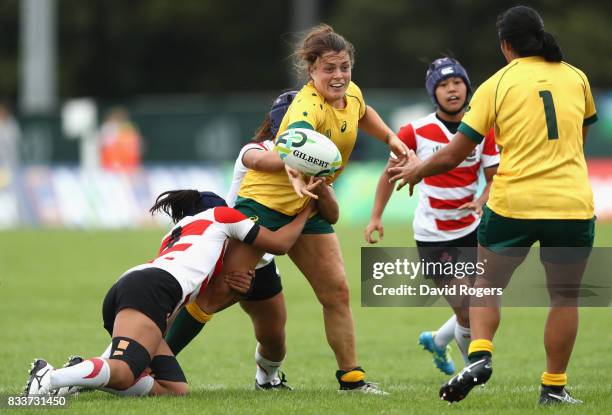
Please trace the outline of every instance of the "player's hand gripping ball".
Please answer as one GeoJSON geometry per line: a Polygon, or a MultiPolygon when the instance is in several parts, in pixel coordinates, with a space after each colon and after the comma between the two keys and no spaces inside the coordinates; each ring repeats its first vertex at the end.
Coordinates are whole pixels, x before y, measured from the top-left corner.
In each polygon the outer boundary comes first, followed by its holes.
{"type": "Polygon", "coordinates": [[[313,130],[300,128],[290,129],[279,135],[276,141],[274,149],[280,156],[282,161],[287,165],[297,170],[306,175],[320,177],[324,177],[332,175],[339,170],[342,164],[342,157],[336,145],[329,139],[325,136],[313,130]]]}

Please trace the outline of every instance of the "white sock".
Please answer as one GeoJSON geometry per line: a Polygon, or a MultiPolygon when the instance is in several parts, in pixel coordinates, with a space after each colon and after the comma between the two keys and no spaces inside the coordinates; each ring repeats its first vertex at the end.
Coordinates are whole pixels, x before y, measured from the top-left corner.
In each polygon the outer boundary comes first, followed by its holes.
{"type": "Polygon", "coordinates": [[[99,358],[92,358],[70,367],[52,370],[50,378],[50,382],[52,389],[68,386],[84,386],[90,388],[98,388],[106,386],[110,377],[110,368],[106,360],[99,358]]]}
{"type": "Polygon", "coordinates": [[[277,362],[271,361],[261,356],[259,352],[259,342],[256,348],[255,355],[255,359],[257,364],[256,379],[257,383],[261,385],[268,383],[274,384],[278,383],[278,371],[283,361],[277,362]]]}
{"type": "Polygon", "coordinates": [[[441,348],[445,348],[453,339],[455,335],[456,316],[453,314],[438,330],[434,338],[434,342],[437,347],[441,348]]]}
{"type": "Polygon", "coordinates": [[[104,359],[108,359],[110,356],[110,355],[112,348],[112,343],[110,343],[103,353],[99,356],[104,359]]]}
{"type": "Polygon", "coordinates": [[[116,395],[121,396],[143,396],[148,395],[152,388],[154,384],[154,380],[152,376],[148,375],[139,378],[132,386],[127,389],[123,390],[118,390],[110,388],[102,388],[103,391],[116,395]]]}
{"type": "Polygon", "coordinates": [[[469,327],[464,327],[457,323],[456,325],[454,334],[455,340],[462,355],[466,365],[469,364],[468,355],[469,345],[471,341],[471,335],[469,327]]]}

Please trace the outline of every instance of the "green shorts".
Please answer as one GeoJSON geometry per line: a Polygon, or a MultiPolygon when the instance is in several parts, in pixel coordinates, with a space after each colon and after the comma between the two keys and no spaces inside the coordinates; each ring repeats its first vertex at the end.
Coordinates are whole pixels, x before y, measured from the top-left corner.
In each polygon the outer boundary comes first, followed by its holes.
{"type": "Polygon", "coordinates": [[[595,227],[595,217],[584,220],[552,219],[518,219],[501,216],[485,205],[478,231],[478,240],[480,245],[498,254],[510,256],[524,256],[536,241],[540,243],[542,259],[551,262],[572,262],[577,259],[588,257],[594,241],[595,227]]]}
{"type": "MultiPolygon", "coordinates": [[[[257,223],[273,231],[276,230],[292,221],[295,217],[286,215],[271,209],[249,198],[238,197],[235,204],[234,208],[252,219],[257,223]]],[[[331,224],[317,213],[306,222],[302,234],[322,234],[335,233],[331,224]]]]}

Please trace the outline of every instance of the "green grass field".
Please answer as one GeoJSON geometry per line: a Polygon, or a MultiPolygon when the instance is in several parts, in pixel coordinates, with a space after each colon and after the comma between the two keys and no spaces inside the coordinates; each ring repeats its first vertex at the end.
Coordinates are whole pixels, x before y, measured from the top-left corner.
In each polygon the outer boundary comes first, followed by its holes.
{"type": "MultiPolygon", "coordinates": [[[[467,400],[450,407],[437,399],[438,387],[447,378],[434,368],[429,356],[416,345],[419,331],[436,328],[451,315],[448,308],[360,308],[359,303],[359,248],[362,244],[361,229],[338,227],[352,292],[360,363],[367,370],[369,379],[379,382],[392,394],[387,397],[337,394],[334,374],[335,360],[325,340],[321,310],[309,286],[287,259],[279,259],[288,307],[288,355],[284,365],[290,384],[297,389],[290,393],[261,393],[253,390],[254,369],[253,354],[255,345],[249,319],[237,306],[217,315],[201,336],[179,356],[190,382],[191,394],[186,398],[121,399],[99,392],[83,394],[73,399],[62,413],[119,413],[123,415],[149,413],[195,414],[320,413],[346,414],[369,413],[399,414],[412,413],[485,413],[508,414],[547,411],[536,406],[539,377],[544,368],[543,329],[546,308],[504,308],[502,323],[495,342],[495,375],[486,387],[475,390],[467,400]]],[[[105,292],[124,270],[153,256],[162,233],[158,230],[95,232],[21,230],[0,232],[0,318],[2,330],[0,345],[0,394],[5,403],[7,395],[18,394],[25,382],[30,361],[36,357],[46,357],[52,364],[61,365],[69,354],[99,355],[110,341],[101,323],[101,303],[105,292]]],[[[580,330],[569,371],[570,383],[574,396],[585,401],[584,406],[554,409],[555,413],[609,413],[612,407],[611,309],[582,309],[580,330]]],[[[384,245],[400,246],[411,240],[409,228],[388,226],[384,245]]],[[[612,225],[598,224],[596,246],[612,246],[612,225]]],[[[0,403],[0,413],[39,413],[45,409],[8,410],[0,403]]],[[[461,360],[455,348],[455,361],[461,360]]]]}

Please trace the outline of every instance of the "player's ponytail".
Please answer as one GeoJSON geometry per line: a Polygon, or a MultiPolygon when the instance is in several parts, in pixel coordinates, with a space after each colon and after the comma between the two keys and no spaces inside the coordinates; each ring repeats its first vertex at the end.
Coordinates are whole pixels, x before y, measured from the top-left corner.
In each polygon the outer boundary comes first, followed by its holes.
{"type": "Polygon", "coordinates": [[[256,143],[260,143],[267,140],[274,139],[271,129],[271,123],[269,114],[266,114],[263,121],[255,132],[255,134],[251,141],[256,143]]]}
{"type": "Polygon", "coordinates": [[[225,200],[213,192],[207,191],[200,192],[196,190],[172,190],[161,193],[157,198],[155,203],[149,210],[152,215],[157,211],[162,211],[172,218],[173,222],[176,223],[187,216],[192,216],[211,208],[223,206],[227,206],[225,200]]]}
{"type": "Polygon", "coordinates": [[[173,222],[176,223],[186,216],[197,213],[200,202],[200,193],[196,190],[172,190],[161,193],[157,198],[155,203],[149,210],[151,214],[155,213],[157,211],[162,211],[172,218],[173,222]]]}
{"type": "Polygon", "coordinates": [[[546,61],[553,62],[559,62],[563,60],[563,53],[554,36],[548,32],[543,31],[543,40],[542,55],[546,61]]]}
{"type": "Polygon", "coordinates": [[[553,62],[559,62],[564,58],[561,49],[553,35],[545,31],[543,21],[539,14],[532,8],[525,6],[515,6],[502,13],[498,18],[497,24],[499,39],[507,41],[517,55],[521,57],[534,56],[542,56],[546,61],[553,62]]]}

